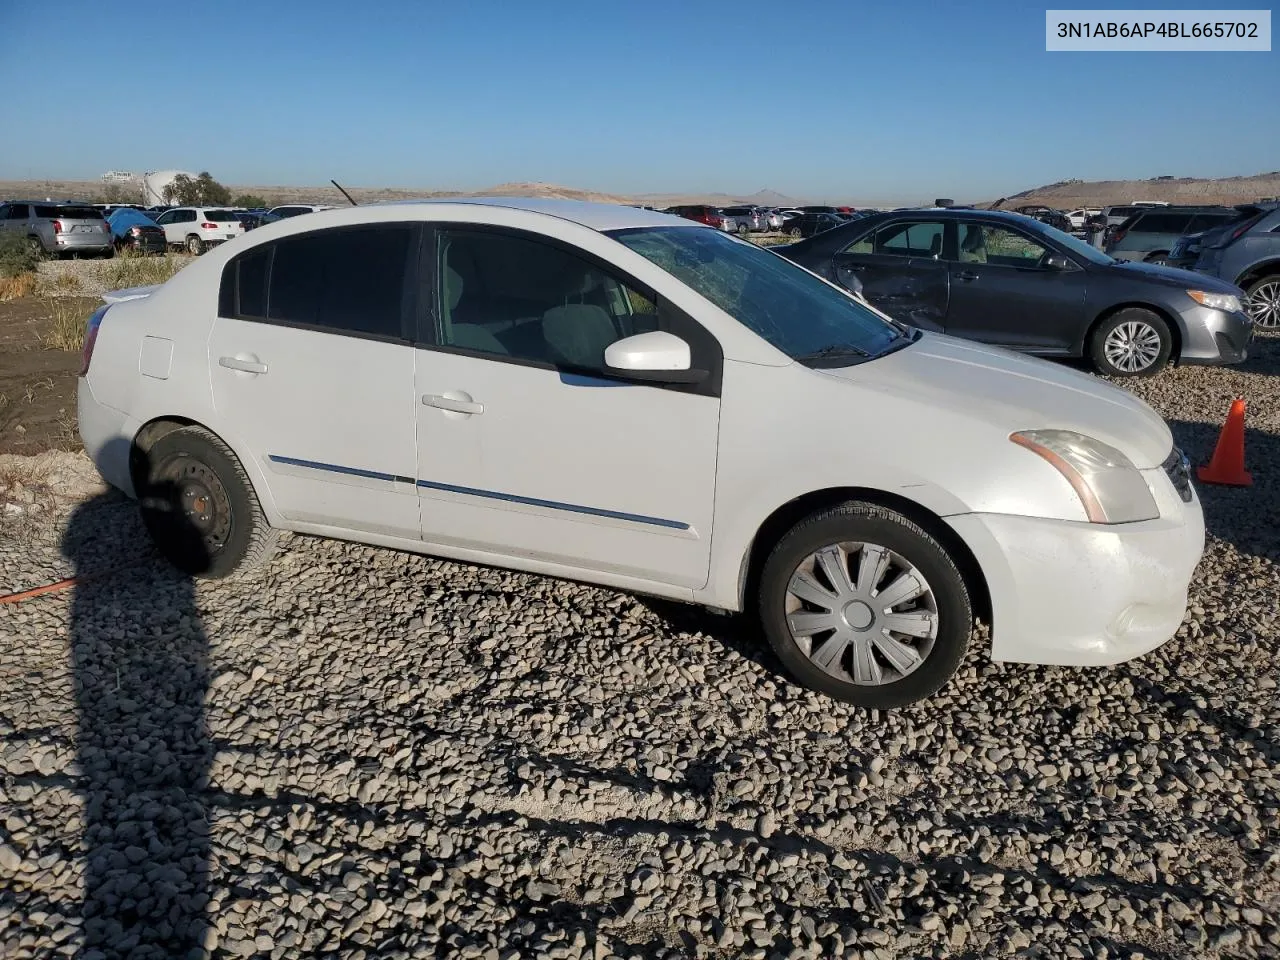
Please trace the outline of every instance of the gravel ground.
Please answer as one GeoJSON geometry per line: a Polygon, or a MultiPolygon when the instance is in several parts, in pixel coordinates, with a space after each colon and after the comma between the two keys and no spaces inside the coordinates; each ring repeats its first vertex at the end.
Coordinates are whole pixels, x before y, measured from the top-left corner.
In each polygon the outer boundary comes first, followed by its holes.
{"type": "Polygon", "coordinates": [[[1242,370],[1181,369],[1133,387],[1165,413],[1195,462],[1205,462],[1232,396],[1249,397],[1251,490],[1202,488],[1211,536],[1183,629],[1161,650],[1120,668],[1084,670],[991,664],[979,639],[954,682],[928,703],[892,714],[863,713],[795,687],[741,621],[575,584],[294,536],[266,571],[245,582],[193,585],[151,556],[131,504],[106,494],[0,532],[0,594],[70,575],[109,573],[67,592],[0,607],[0,956],[104,956],[597,957],[1280,957],[1280,706],[1277,695],[1280,340],[1267,340],[1242,370]]]}

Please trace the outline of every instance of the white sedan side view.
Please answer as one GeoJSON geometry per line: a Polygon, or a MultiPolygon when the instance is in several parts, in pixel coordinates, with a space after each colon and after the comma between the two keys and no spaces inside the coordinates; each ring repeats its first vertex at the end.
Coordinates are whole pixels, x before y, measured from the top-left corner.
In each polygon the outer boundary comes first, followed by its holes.
{"type": "Polygon", "coordinates": [[[890,708],[930,696],[950,678],[965,653],[976,617],[989,622],[993,660],[1074,665],[1112,664],[1147,652],[1172,637],[1185,614],[1188,582],[1204,547],[1203,517],[1185,460],[1160,416],[1130,393],[1058,365],[909,328],[774,253],[694,222],[632,207],[509,198],[394,203],[324,211],[267,225],[195,262],[162,286],[115,293],[89,320],[79,398],[80,435],[106,481],[136,498],[158,550],[189,575],[220,577],[267,562],[281,529],[590,582],[752,615],[789,671],[803,684],[863,707],[890,708]]]}

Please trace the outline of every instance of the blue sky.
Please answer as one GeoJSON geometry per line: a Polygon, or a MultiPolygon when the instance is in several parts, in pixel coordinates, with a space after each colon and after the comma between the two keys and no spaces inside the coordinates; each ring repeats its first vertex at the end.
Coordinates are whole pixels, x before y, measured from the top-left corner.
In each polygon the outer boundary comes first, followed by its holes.
{"type": "Polygon", "coordinates": [[[807,2],[803,0],[558,0],[445,3],[411,0],[221,0],[202,4],[110,3],[94,0],[0,0],[0,80],[10,93],[0,103],[0,178],[89,178],[111,169],[206,169],[231,184],[343,184],[471,190],[513,180],[538,180],[612,192],[750,192],[766,187],[803,198],[914,202],[939,196],[981,200],[1069,177],[1230,176],[1280,169],[1280,53],[1046,53],[1043,3],[807,2]]]}

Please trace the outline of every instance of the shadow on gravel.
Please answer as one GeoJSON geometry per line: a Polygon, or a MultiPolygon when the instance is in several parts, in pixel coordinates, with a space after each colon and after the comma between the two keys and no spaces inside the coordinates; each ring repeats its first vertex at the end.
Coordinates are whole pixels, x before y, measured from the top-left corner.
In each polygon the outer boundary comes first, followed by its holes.
{"type": "Polygon", "coordinates": [[[181,958],[200,955],[207,926],[209,851],[206,793],[212,751],[204,720],[208,643],[197,612],[192,580],[153,559],[135,503],[102,495],[79,506],[71,516],[61,545],[78,578],[71,609],[70,645],[78,714],[78,785],[83,794],[82,854],[85,861],[82,910],[83,958],[181,958]],[[126,576],[103,576],[138,565],[126,576]]]}
{"type": "MultiPolygon", "coordinates": [[[[1276,537],[1275,524],[1277,508],[1273,471],[1280,467],[1280,436],[1245,426],[1245,467],[1253,476],[1254,486],[1241,488],[1205,484],[1196,479],[1195,484],[1202,503],[1207,531],[1211,535],[1233,545],[1242,552],[1273,561],[1280,560],[1280,537],[1276,537]]],[[[1170,420],[1169,425],[1176,442],[1192,461],[1194,478],[1196,468],[1210,462],[1222,425],[1176,420],[1170,420]]]]}

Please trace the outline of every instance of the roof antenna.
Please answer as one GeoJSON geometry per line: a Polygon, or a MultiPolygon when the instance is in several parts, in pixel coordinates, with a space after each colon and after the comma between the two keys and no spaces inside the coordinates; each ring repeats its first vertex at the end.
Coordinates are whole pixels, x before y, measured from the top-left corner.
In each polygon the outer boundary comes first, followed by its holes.
{"type": "Polygon", "coordinates": [[[343,194],[353,207],[358,205],[354,199],[349,195],[345,189],[338,184],[336,180],[332,179],[329,181],[343,194]]]}

